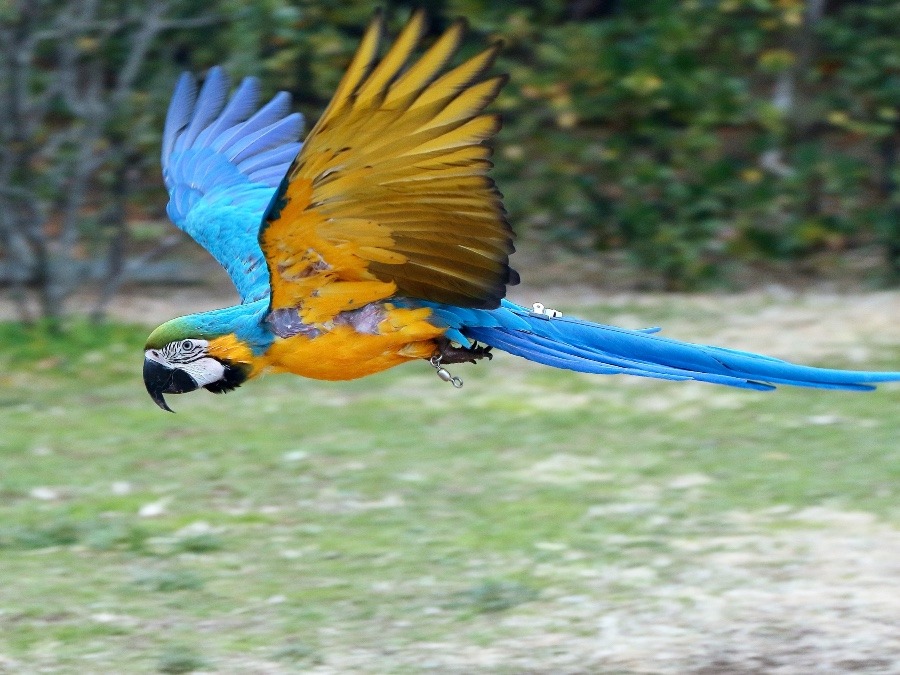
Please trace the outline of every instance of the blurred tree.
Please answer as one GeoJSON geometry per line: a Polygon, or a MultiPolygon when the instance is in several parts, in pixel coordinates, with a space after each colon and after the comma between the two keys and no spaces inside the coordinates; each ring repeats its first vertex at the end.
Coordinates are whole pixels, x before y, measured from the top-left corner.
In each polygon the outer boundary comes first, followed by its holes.
{"type": "Polygon", "coordinates": [[[61,0],[4,4],[0,12],[0,108],[5,112],[0,122],[0,238],[13,290],[24,318],[28,318],[26,284],[36,287],[41,315],[53,322],[62,314],[64,301],[88,276],[90,258],[98,252],[109,255],[108,274],[112,281],[122,270],[127,200],[154,136],[149,130],[158,118],[147,110],[147,83],[158,63],[153,62],[158,39],[165,31],[210,24],[209,18],[178,18],[175,12],[185,9],[172,1],[123,3],[112,0],[61,0]]]}

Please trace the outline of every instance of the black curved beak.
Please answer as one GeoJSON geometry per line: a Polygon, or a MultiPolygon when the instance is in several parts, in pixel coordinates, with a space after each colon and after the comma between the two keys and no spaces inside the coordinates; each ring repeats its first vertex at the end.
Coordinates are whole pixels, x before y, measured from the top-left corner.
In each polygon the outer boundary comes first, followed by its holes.
{"type": "Polygon", "coordinates": [[[145,358],[143,373],[144,382],[147,390],[154,402],[162,409],[170,412],[174,412],[167,404],[163,396],[164,393],[178,394],[196,390],[200,385],[185,371],[167,366],[149,358],[145,358]]]}

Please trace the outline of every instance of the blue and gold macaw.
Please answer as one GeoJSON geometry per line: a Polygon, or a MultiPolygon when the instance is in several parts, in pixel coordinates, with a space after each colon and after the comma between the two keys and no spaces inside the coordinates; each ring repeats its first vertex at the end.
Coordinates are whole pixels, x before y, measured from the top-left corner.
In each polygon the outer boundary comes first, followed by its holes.
{"type": "Polygon", "coordinates": [[[376,16],[326,110],[301,145],[302,116],[289,113],[289,97],[282,92],[258,110],[259,83],[247,77],[228,100],[229,83],[220,68],[211,69],[200,92],[187,73],[177,83],[164,127],[162,163],[172,221],[207,249],[229,273],[242,299],[240,305],[173,319],[154,330],[146,342],[144,382],[155,403],[169,411],[163,396],[199,389],[225,393],[264,371],[287,372],[328,381],[358,378],[413,360],[429,361],[442,378],[460,385],[442,366],[489,357],[491,347],[546,365],[588,373],[627,374],[671,380],[695,380],[762,391],[784,384],[818,388],[868,390],[874,383],[900,379],[900,373],[853,372],[806,367],[751,353],[685,343],[653,335],[653,330],[626,330],[521,307],[504,299],[506,288],[520,279],[509,263],[514,237],[492,179],[489,142],[501,126],[498,116],[484,113],[507,79],[487,73],[500,47],[497,43],[459,65],[449,66],[463,39],[464,23],[458,20],[417,59],[413,57],[424,31],[423,13],[415,13],[384,56],[378,59],[383,20],[376,16]]]}

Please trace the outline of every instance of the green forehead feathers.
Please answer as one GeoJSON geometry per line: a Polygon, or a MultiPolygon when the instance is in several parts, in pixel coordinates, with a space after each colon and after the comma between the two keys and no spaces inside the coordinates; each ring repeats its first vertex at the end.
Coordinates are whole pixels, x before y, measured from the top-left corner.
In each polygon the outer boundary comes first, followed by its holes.
{"type": "Polygon", "coordinates": [[[147,339],[145,349],[159,349],[172,342],[190,338],[195,339],[211,340],[224,334],[222,331],[213,330],[211,326],[201,326],[189,316],[183,316],[166,322],[153,330],[147,339]]]}

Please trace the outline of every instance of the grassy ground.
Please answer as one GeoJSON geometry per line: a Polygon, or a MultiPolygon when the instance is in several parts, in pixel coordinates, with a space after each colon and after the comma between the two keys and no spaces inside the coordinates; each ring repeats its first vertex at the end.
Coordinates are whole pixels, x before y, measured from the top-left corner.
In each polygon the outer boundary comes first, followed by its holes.
{"type": "MultiPolygon", "coordinates": [[[[158,411],[143,390],[140,373],[143,327],[74,328],[64,341],[0,325],[0,672],[417,673],[722,673],[897,672],[900,668],[900,387],[891,384],[870,395],[784,389],[768,395],[700,385],[585,376],[547,370],[502,355],[487,365],[454,368],[467,382],[460,392],[439,381],[427,365],[411,365],[363,381],[335,384],[272,375],[220,398],[204,393],[170,398],[177,416],[158,411]]],[[[576,308],[583,316],[633,325],[665,324],[669,335],[756,348],[822,365],[898,369],[900,335],[881,332],[884,310],[897,307],[896,295],[785,302],[776,313],[760,298],[590,301],[576,308]]]]}

